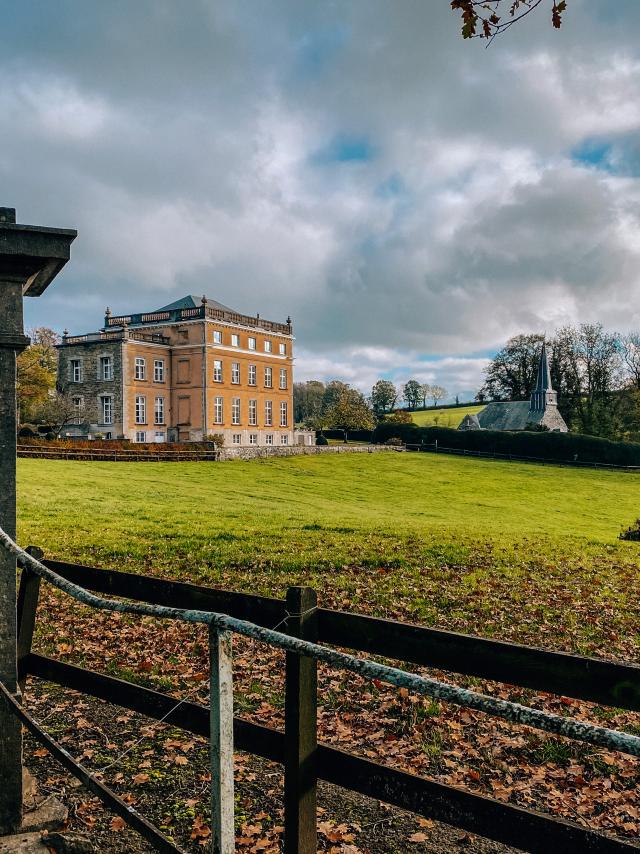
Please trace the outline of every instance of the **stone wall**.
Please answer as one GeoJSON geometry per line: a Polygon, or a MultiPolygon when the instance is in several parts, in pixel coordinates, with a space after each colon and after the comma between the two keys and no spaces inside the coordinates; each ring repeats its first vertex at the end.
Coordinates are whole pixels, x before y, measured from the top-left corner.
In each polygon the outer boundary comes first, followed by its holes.
{"type": "Polygon", "coordinates": [[[286,457],[304,455],[358,453],[367,453],[404,451],[404,448],[379,445],[347,445],[325,446],[299,446],[254,447],[222,448],[219,452],[220,461],[239,460],[249,460],[274,457],[286,457]]]}

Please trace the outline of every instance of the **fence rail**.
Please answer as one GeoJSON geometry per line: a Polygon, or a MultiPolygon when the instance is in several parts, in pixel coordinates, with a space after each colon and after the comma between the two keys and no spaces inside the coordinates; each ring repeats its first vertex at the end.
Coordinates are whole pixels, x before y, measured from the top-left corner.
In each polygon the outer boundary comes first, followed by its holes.
{"type": "Polygon", "coordinates": [[[529,687],[634,710],[640,709],[640,667],[557,653],[315,607],[314,591],[293,587],[284,601],[52,561],[43,562],[17,548],[0,530],[0,543],[14,553],[24,568],[19,593],[19,675],[23,684],[27,675],[39,676],[211,738],[213,826],[219,852],[233,852],[231,759],[234,739],[236,747],[285,764],[285,852],[316,852],[315,784],[317,778],[528,851],[615,852],[638,850],[632,843],[609,837],[568,822],[408,774],[316,742],[316,668],[319,661],[412,690],[552,732],[640,756],[640,738],[510,703],[321,646],[321,642],[529,687]],[[88,604],[111,610],[206,623],[211,628],[211,709],[187,702],[177,704],[173,697],[33,653],[31,644],[41,578],[88,604]],[[286,650],[285,733],[232,717],[228,633],[237,632],[286,650]],[[278,633],[263,626],[286,619],[287,631],[278,633]],[[129,602],[99,598],[96,592],[128,598],[129,602]]]}
{"type": "Polygon", "coordinates": [[[444,447],[436,443],[409,443],[405,445],[407,451],[441,453],[519,462],[529,462],[547,465],[586,468],[614,470],[640,473],[640,466],[624,465],[608,463],[574,460],[563,460],[496,452],[444,447]]]}
{"type": "Polygon", "coordinates": [[[104,448],[89,449],[79,448],[57,448],[22,444],[17,447],[17,457],[24,457],[73,460],[101,460],[115,462],[127,461],[131,462],[188,461],[216,461],[220,455],[218,450],[160,450],[112,449],[104,448]]]}

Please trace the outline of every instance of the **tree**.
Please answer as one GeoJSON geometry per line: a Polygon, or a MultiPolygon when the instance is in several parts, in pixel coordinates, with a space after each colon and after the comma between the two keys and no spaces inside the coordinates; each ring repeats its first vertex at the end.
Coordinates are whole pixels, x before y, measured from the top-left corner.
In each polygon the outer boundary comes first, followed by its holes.
{"type": "MultiPolygon", "coordinates": [[[[461,13],[462,23],[461,33],[464,39],[475,38],[481,38],[488,39],[490,43],[496,36],[504,32],[516,23],[521,20],[542,4],[544,0],[451,0],[451,9],[461,13]]],[[[552,0],[551,11],[551,22],[554,28],[559,29],[562,24],[562,16],[567,6],[567,0],[552,0]]]]}
{"type": "Polygon", "coordinates": [[[632,332],[620,339],[620,343],[622,352],[622,357],[630,379],[633,385],[636,389],[640,389],[640,333],[636,332],[632,332]]]}
{"type": "Polygon", "coordinates": [[[363,394],[356,389],[350,387],[346,384],[340,383],[340,389],[336,386],[333,390],[331,402],[324,413],[323,419],[326,427],[343,430],[345,443],[348,440],[348,432],[354,430],[372,430],[375,424],[372,412],[363,394]]]}
{"type": "Polygon", "coordinates": [[[55,390],[49,394],[41,406],[38,412],[39,420],[46,425],[51,427],[52,432],[59,437],[61,431],[65,424],[70,423],[75,413],[75,409],[72,396],[65,390],[55,390]]]}
{"type": "Polygon", "coordinates": [[[518,335],[508,340],[504,348],[499,351],[485,370],[485,381],[481,390],[483,397],[495,400],[524,400],[530,397],[535,385],[541,348],[544,338],[543,334],[536,333],[525,335],[518,335]]]}
{"type": "Polygon", "coordinates": [[[371,402],[374,412],[379,416],[393,409],[398,397],[398,392],[394,384],[390,380],[380,379],[374,384],[371,394],[371,402]]]}
{"type": "Polygon", "coordinates": [[[294,419],[295,423],[308,425],[317,420],[322,408],[322,403],[325,391],[325,384],[319,381],[312,380],[304,383],[294,383],[293,390],[293,401],[294,419]]]}
{"type": "Polygon", "coordinates": [[[432,386],[427,383],[421,385],[421,390],[423,403],[423,407],[426,408],[427,404],[427,399],[431,396],[432,386]]]}
{"type": "Polygon", "coordinates": [[[58,359],[55,347],[59,340],[58,335],[52,330],[45,327],[41,327],[28,331],[32,343],[17,358],[17,396],[19,417],[21,422],[30,421],[36,418],[37,411],[46,401],[49,395],[55,389],[58,359]]]}
{"type": "Polygon", "coordinates": [[[422,386],[416,379],[410,379],[403,387],[403,397],[410,409],[415,409],[422,398],[422,386]]]}
{"type": "Polygon", "coordinates": [[[439,401],[444,400],[448,395],[448,391],[442,386],[435,385],[430,387],[430,395],[433,402],[434,406],[437,406],[439,401]]]}

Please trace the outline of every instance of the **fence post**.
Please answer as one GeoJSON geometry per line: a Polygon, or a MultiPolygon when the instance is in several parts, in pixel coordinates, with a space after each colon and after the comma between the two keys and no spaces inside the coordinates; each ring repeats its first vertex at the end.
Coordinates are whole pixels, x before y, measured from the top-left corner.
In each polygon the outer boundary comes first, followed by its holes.
{"type": "MultiPolygon", "coordinates": [[[[316,808],[317,788],[317,660],[287,652],[286,658],[285,715],[285,774],[284,793],[285,815],[284,854],[317,854],[316,808]]],[[[312,641],[317,641],[317,598],[314,590],[306,587],[293,587],[288,589],[286,598],[287,630],[290,635],[312,641]]]]}
{"type": "MultiPolygon", "coordinates": [[[[24,693],[27,675],[25,665],[25,659],[31,652],[40,587],[41,578],[27,569],[23,569],[20,578],[17,602],[17,660],[18,684],[21,692],[24,693]]],[[[25,550],[38,560],[42,560],[44,552],[36,546],[30,546],[25,550]]]]}
{"type": "Polygon", "coordinates": [[[214,854],[233,854],[235,849],[234,802],[233,710],[232,659],[232,632],[218,630],[212,624],[209,629],[210,661],[210,751],[212,850],[214,854]]]}

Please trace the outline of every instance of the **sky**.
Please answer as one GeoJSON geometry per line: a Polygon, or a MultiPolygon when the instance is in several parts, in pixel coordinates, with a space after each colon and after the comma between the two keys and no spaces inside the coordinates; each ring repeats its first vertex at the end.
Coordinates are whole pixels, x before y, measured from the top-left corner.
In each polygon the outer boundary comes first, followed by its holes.
{"type": "Polygon", "coordinates": [[[221,0],[109,0],[23,0],[3,5],[0,39],[0,205],[16,207],[19,222],[79,229],[70,263],[41,298],[25,301],[25,324],[82,333],[100,328],[107,304],[115,314],[152,310],[186,294],[205,294],[242,312],[280,321],[291,315],[296,339],[296,380],[341,378],[367,392],[378,377],[439,383],[464,400],[474,397],[489,357],[513,334],[596,320],[625,333],[640,323],[640,1],[570,0],[561,31],[551,28],[548,9],[541,8],[492,43],[461,40],[459,19],[446,0],[375,0],[234,2],[221,0]]]}

